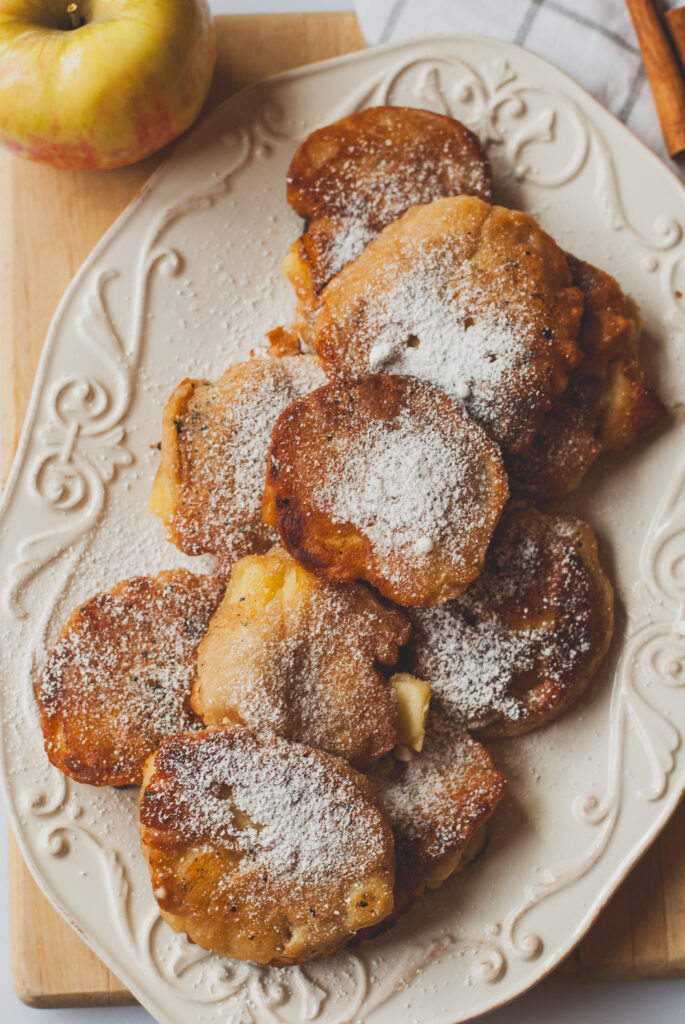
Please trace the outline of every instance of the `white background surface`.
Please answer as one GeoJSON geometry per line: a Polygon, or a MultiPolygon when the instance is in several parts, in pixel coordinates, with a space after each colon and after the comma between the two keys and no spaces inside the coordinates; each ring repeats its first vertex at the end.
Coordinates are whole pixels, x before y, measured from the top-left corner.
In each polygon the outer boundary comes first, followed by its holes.
{"type": "MultiPolygon", "coordinates": [[[[550,979],[511,1005],[480,1019],[489,1024],[573,1024],[636,1024],[656,1020],[661,1024],[683,1024],[685,1020],[685,981],[625,983],[619,984],[577,984],[550,979]]],[[[11,981],[7,889],[0,884],[0,1024],[109,1024],[140,1024],[152,1018],[141,1008],[112,1008],[73,1010],[36,1010],[23,1006],[14,994],[11,981]]],[[[209,0],[215,13],[250,13],[295,10],[338,10],[352,7],[352,3],[344,0],[252,0],[209,0]]],[[[6,836],[0,834],[0,879],[7,879],[6,836]]],[[[4,818],[0,815],[0,833],[6,828],[4,818]]]]}

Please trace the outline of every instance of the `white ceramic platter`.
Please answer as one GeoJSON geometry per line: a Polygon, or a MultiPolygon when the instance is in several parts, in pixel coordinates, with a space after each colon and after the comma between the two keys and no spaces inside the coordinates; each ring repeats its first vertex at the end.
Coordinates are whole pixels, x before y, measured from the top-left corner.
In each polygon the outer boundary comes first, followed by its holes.
{"type": "Polygon", "coordinates": [[[94,251],[71,285],[52,324],[4,507],[0,536],[3,613],[0,617],[3,775],[13,823],[30,868],[50,899],[156,1018],[168,1024],[299,1022],[461,1022],[514,997],[552,969],[576,943],[676,805],[685,781],[685,754],[679,749],[685,728],[685,429],[676,411],[668,428],[640,450],[592,474],[570,504],[594,525],[618,590],[617,637],[600,678],[577,709],[543,732],[493,745],[494,758],[510,778],[509,791],[493,822],[487,854],[419,905],[384,939],[305,968],[266,969],[216,958],[174,935],[159,918],[137,844],[136,792],[92,789],[67,781],[45,760],[32,694],[34,680],[63,617],[76,604],[127,575],[156,571],[183,561],[146,510],[164,401],[181,378],[217,375],[260,343],[267,328],[290,321],[294,301],[278,267],[300,224],[284,202],[284,173],[296,145],[312,129],[364,106],[382,103],[422,106],[453,114],[474,128],[489,147],[499,201],[528,210],[569,250],[610,270],[640,302],[646,324],[646,360],[672,410],[680,409],[684,390],[685,194],[669,171],[574,82],[539,58],[509,44],[474,37],[442,36],[384,47],[286,74],[234,96],[188,137],[94,251]]]}

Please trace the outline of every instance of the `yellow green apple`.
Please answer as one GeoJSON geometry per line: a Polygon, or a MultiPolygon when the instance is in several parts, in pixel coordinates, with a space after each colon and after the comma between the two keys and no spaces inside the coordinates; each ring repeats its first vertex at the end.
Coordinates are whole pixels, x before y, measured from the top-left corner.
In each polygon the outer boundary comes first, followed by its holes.
{"type": "Polygon", "coordinates": [[[209,89],[216,55],[212,21],[206,0],[0,0],[0,142],[18,154],[62,168],[84,169],[122,166],[142,159],[180,134],[197,118],[209,89]]]}

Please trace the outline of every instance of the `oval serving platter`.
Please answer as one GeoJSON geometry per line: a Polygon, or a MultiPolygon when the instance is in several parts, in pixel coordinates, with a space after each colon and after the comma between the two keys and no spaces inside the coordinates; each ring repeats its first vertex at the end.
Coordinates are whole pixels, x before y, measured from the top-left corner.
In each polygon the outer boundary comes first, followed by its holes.
{"type": "Polygon", "coordinates": [[[685,429],[678,418],[639,450],[596,469],[565,507],[586,517],[596,529],[618,593],[616,640],[599,677],[579,706],[541,732],[491,745],[494,759],[510,778],[507,796],[491,824],[488,852],[435,894],[427,896],[384,938],[316,964],[281,970],[218,959],[171,932],[158,915],[137,841],[136,792],[86,788],[62,777],[45,758],[33,698],[35,677],[67,611],[93,593],[127,576],[200,561],[185,559],[163,539],[161,524],[144,510],[155,469],[163,403],[181,378],[215,376],[262,344],[265,330],[287,321],[295,306],[279,263],[301,226],[284,201],[284,174],[295,147],[310,130],[362,107],[382,103],[427,107],[463,119],[489,147],[498,202],[528,210],[569,250],[609,270],[640,303],[646,326],[643,347],[647,365],[672,410],[683,401],[685,334],[685,193],[669,170],[572,80],[541,59],[513,45],[479,37],[441,36],[386,46],[284,74],[231,97],[184,141],[94,250],[62,300],[50,330],[4,504],[0,536],[1,565],[0,668],[3,779],[12,822],[29,866],[47,896],[156,1018],[166,1024],[294,1022],[397,1024],[418,1020],[446,1024],[469,1019],[523,992],[558,964],[583,934],[675,807],[685,784],[685,618],[685,429]]]}

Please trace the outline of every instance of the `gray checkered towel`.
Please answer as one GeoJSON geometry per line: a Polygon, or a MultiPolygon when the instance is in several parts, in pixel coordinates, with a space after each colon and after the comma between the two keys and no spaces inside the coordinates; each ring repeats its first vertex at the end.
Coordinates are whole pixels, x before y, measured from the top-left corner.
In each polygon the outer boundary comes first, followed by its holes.
{"type": "MultiPolygon", "coordinates": [[[[358,17],[367,42],[376,43],[441,31],[476,33],[513,41],[541,55],[571,75],[672,166],[685,181],[685,167],[679,167],[668,158],[631,21],[624,0],[356,0],[358,17]]],[[[666,0],[665,7],[678,7],[683,0],[666,0]]]]}

